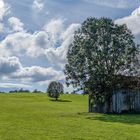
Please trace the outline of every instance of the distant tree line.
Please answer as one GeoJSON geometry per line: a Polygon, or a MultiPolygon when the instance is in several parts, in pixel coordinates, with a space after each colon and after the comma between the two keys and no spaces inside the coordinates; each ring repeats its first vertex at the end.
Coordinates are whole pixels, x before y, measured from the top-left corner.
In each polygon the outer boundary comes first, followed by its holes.
{"type": "MultiPolygon", "coordinates": [[[[64,93],[64,88],[62,83],[55,81],[51,81],[53,82],[49,82],[51,83],[49,84],[46,92],[47,93],[49,97],[54,98],[57,100],[59,98],[60,94],[77,94],[77,90],[75,90],[72,92],[68,92],[68,91],[64,93]]],[[[46,93],[44,92],[37,89],[35,89],[32,91],[28,90],[30,89],[25,89],[21,88],[19,89],[11,90],[8,92],[0,91],[0,93],[46,93]]]]}
{"type": "Polygon", "coordinates": [[[12,90],[8,92],[11,93],[41,93],[43,92],[36,89],[32,91],[29,91],[31,90],[20,88],[22,89],[16,90],[12,90]]]}

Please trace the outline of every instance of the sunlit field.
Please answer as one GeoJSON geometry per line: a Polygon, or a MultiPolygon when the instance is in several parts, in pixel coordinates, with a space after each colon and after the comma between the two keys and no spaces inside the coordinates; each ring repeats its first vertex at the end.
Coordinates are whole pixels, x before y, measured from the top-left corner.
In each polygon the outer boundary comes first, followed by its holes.
{"type": "Polygon", "coordinates": [[[140,140],[140,115],[136,114],[136,115],[131,114],[129,115],[123,114],[125,115],[112,115],[98,114],[90,113],[92,114],[87,113],[88,107],[88,97],[81,95],[62,95],[59,101],[53,101],[52,99],[48,98],[46,94],[25,94],[0,94],[0,140],[140,140]]]}

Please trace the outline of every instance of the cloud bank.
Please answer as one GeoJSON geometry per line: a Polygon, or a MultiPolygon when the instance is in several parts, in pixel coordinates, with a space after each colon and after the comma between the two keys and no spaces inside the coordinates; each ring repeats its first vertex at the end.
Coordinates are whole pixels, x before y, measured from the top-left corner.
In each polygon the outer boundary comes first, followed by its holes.
{"type": "Polygon", "coordinates": [[[12,80],[20,80],[21,82],[32,83],[37,83],[41,85],[44,85],[49,83],[50,81],[55,80],[60,81],[64,81],[65,77],[63,72],[64,66],[66,62],[66,56],[68,48],[68,47],[73,40],[74,34],[74,33],[80,26],[80,24],[71,24],[70,26],[66,27],[65,26],[65,20],[63,19],[57,18],[59,19],[53,19],[49,22],[44,25],[40,31],[36,31],[32,33],[28,32],[24,29],[24,25],[21,21],[21,20],[15,17],[11,17],[8,19],[9,29],[9,33],[0,43],[1,50],[0,55],[1,55],[0,62],[0,72],[1,78],[4,78],[11,81],[12,80]],[[48,67],[42,67],[38,65],[23,66],[23,65],[20,60],[21,58],[26,57],[33,59],[41,59],[39,58],[43,56],[46,58],[48,67]]]}

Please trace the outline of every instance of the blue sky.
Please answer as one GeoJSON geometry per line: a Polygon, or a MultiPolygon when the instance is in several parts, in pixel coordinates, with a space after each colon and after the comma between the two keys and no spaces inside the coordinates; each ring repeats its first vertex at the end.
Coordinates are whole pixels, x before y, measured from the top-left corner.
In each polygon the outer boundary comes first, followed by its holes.
{"type": "MultiPolygon", "coordinates": [[[[53,80],[64,82],[65,77],[63,73],[64,67],[67,61],[66,56],[68,45],[72,42],[73,38],[74,31],[80,28],[80,24],[88,17],[107,17],[111,18],[118,24],[127,24],[132,31],[136,38],[135,41],[140,44],[140,4],[140,0],[0,0],[0,49],[1,47],[0,56],[0,90],[6,91],[17,88],[21,88],[33,90],[37,88],[37,89],[45,91],[49,82],[53,80]]],[[[71,86],[68,90],[65,85],[65,91],[70,91],[72,90],[71,86]]]]}

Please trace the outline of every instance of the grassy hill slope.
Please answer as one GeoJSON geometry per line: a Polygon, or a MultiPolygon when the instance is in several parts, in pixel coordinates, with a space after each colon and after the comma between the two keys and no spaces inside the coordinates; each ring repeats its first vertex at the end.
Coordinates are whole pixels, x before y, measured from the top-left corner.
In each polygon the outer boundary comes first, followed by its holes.
{"type": "Polygon", "coordinates": [[[92,114],[87,113],[88,104],[88,97],[81,95],[65,95],[61,96],[61,100],[58,102],[53,101],[48,98],[46,94],[0,94],[0,140],[140,140],[140,115],[112,115],[98,114],[90,113],[92,114]]]}

